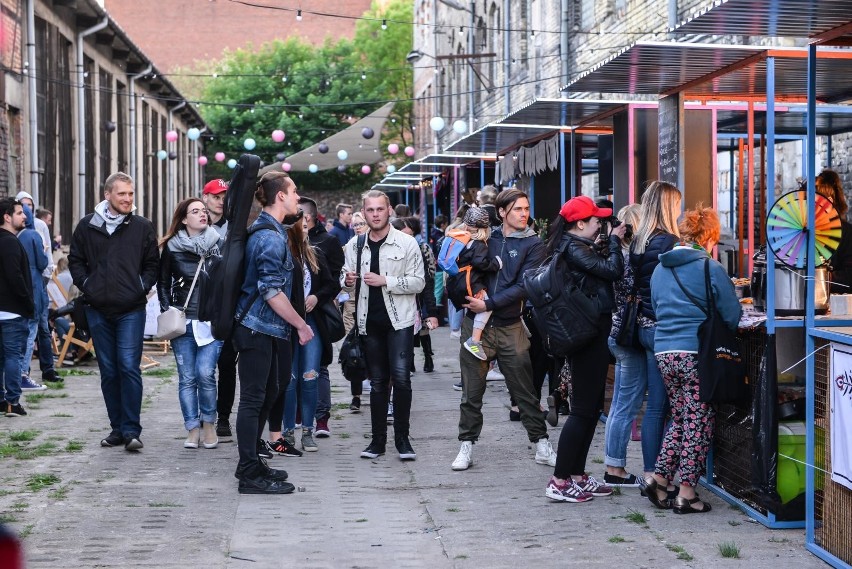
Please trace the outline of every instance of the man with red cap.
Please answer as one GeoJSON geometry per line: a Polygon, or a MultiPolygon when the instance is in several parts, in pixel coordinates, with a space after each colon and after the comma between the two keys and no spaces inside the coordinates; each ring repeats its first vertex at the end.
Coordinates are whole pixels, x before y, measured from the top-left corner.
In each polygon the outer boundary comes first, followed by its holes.
{"type": "Polygon", "coordinates": [[[224,237],[227,231],[227,221],[224,216],[225,195],[228,188],[228,183],[223,179],[215,179],[210,181],[204,186],[203,191],[202,200],[206,207],[208,212],[209,223],[219,232],[220,236],[224,237]]]}

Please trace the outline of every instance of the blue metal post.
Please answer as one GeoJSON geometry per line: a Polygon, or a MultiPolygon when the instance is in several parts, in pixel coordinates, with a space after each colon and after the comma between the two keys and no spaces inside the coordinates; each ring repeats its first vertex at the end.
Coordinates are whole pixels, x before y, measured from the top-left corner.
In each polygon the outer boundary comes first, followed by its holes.
{"type": "MultiPolygon", "coordinates": [[[[814,326],[814,311],[815,307],[814,288],[815,260],[815,179],[816,157],[815,145],[816,133],[816,79],[817,49],[816,44],[810,44],[808,48],[807,69],[807,152],[806,156],[807,172],[807,270],[805,304],[805,354],[812,354],[814,349],[814,338],[811,334],[814,326]]],[[[806,362],[806,461],[808,465],[806,469],[806,543],[811,544],[815,542],[815,475],[813,462],[815,455],[815,357],[807,357],[806,362]]]]}
{"type": "Polygon", "coordinates": [[[484,187],[485,185],[485,162],[484,160],[480,160],[480,188],[484,187]]]}

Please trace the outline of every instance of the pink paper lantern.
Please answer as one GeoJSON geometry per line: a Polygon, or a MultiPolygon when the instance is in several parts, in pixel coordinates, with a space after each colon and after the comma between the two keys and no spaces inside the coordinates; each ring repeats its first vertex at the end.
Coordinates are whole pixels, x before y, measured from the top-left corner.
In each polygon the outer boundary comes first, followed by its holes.
{"type": "Polygon", "coordinates": [[[365,175],[369,175],[371,172],[371,167],[368,165],[363,165],[361,168],[361,172],[365,175]]]}
{"type": "Polygon", "coordinates": [[[203,156],[199,156],[198,160],[198,164],[202,166],[204,166],[208,163],[208,159],[207,157],[202,155],[203,156]]]}
{"type": "Polygon", "coordinates": [[[394,143],[392,143],[388,145],[387,149],[390,154],[394,155],[398,153],[399,152],[399,148],[398,144],[394,143]]]}
{"type": "Polygon", "coordinates": [[[283,162],[281,166],[283,171],[288,172],[291,170],[292,166],[289,162],[283,162]]]}
{"type": "Polygon", "coordinates": [[[415,154],[415,150],[413,146],[406,146],[404,150],[405,155],[409,157],[413,157],[415,154]]]}
{"type": "Polygon", "coordinates": [[[175,130],[171,130],[166,132],[166,140],[169,142],[176,142],[178,139],[178,134],[175,130]]]}
{"type": "Polygon", "coordinates": [[[215,160],[219,162],[223,162],[224,161],[226,157],[225,153],[220,151],[221,152],[216,152],[215,156],[215,160]]]}
{"type": "Polygon", "coordinates": [[[274,142],[279,143],[283,142],[285,139],[285,133],[283,130],[277,129],[272,132],[271,137],[274,142]]]}

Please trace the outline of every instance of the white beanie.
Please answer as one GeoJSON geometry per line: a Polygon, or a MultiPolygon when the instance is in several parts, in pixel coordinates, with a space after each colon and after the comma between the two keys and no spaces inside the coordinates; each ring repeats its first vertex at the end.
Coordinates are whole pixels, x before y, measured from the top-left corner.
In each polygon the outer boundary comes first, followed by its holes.
{"type": "Polygon", "coordinates": [[[28,193],[28,192],[22,191],[15,196],[15,200],[19,201],[26,198],[32,201],[35,208],[36,204],[35,201],[31,194],[28,193]]]}

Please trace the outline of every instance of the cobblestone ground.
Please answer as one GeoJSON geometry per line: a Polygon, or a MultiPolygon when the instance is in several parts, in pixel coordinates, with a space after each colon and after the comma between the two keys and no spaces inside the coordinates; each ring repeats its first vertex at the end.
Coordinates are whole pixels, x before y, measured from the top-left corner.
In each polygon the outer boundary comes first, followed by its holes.
{"type": "MultiPolygon", "coordinates": [[[[29,568],[140,567],[176,568],[357,567],[718,567],[820,567],[825,565],[803,549],[803,530],[768,530],[704,491],[715,511],[697,517],[657,511],[635,489],[584,504],[551,503],[543,494],[551,469],[533,462],[534,451],[519,423],[508,422],[508,394],[501,382],[489,382],[484,409],[485,429],[474,451],[474,467],[462,473],[448,468],[457,451],[458,392],[450,386],[458,377],[458,347],[442,328],[433,339],[438,354],[435,374],[415,373],[412,443],[419,456],[416,462],[403,463],[392,453],[373,461],[358,458],[369,437],[369,406],[360,415],[348,412],[349,386],[332,367],[334,413],[331,438],[318,440],[320,450],[300,458],[273,458],[272,466],[286,469],[301,491],[285,496],[239,496],[233,474],[237,453],[233,441],[213,450],[184,450],[174,360],[170,355],[157,358],[162,365],[144,372],[143,451],[132,455],[121,448],[101,448],[98,441],[109,432],[95,365],[70,368],[63,387],[25,396],[26,418],[0,418],[0,508],[2,519],[23,535],[29,568]],[[739,549],[739,559],[722,559],[718,545],[731,541],[739,549]]],[[[591,472],[602,477],[603,427],[599,425],[590,457],[591,472]]],[[[638,444],[633,443],[629,453],[629,465],[640,465],[638,444]]],[[[555,445],[560,427],[549,430],[555,445]]]]}

